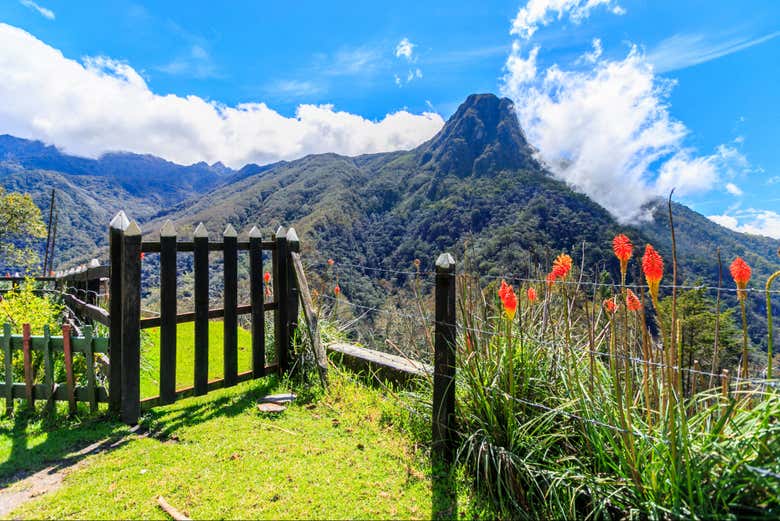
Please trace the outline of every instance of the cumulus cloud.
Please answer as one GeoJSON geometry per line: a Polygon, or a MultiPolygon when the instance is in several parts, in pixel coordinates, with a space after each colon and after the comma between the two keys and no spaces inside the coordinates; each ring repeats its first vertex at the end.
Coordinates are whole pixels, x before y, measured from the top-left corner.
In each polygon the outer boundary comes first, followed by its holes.
{"type": "Polygon", "coordinates": [[[555,19],[561,20],[567,15],[574,23],[578,23],[589,16],[591,10],[597,7],[602,6],[608,9],[615,14],[624,14],[625,10],[613,0],[529,0],[526,5],[519,10],[512,24],[511,34],[527,39],[531,38],[540,26],[546,26],[555,19]]]}
{"type": "MultiPolygon", "coordinates": [[[[619,221],[626,222],[649,217],[647,203],[673,189],[679,197],[713,190],[750,168],[743,155],[733,147],[722,145],[709,154],[701,155],[684,144],[689,129],[669,113],[668,98],[675,82],[658,77],[644,54],[634,45],[622,59],[604,59],[601,39],[592,41],[592,49],[577,60],[571,70],[557,64],[541,69],[536,65],[541,46],[522,51],[529,44],[516,40],[506,62],[501,92],[513,99],[520,122],[528,138],[552,172],[609,210],[619,221]]],[[[535,0],[531,0],[520,11],[518,19],[542,24],[550,11],[574,13],[579,8],[577,17],[587,16],[587,9],[610,2],[546,2],[544,11],[535,0]]],[[[519,30],[516,19],[511,32],[522,36],[533,32],[519,30]]]]}
{"type": "Polygon", "coordinates": [[[395,51],[395,56],[399,58],[402,57],[410,61],[413,59],[413,49],[416,45],[411,42],[408,38],[404,37],[397,45],[395,51]]]}
{"type": "Polygon", "coordinates": [[[371,121],[358,115],[336,110],[332,105],[299,105],[294,117],[285,117],[261,102],[227,106],[195,96],[160,95],[151,91],[142,76],[128,64],[105,57],[84,58],[81,62],[64,57],[62,53],[20,29],[0,22],[0,98],[14,102],[0,104],[0,132],[57,144],[70,153],[95,157],[107,151],[118,150],[153,154],[181,163],[222,161],[235,168],[249,162],[263,163],[300,157],[309,153],[335,152],[349,155],[412,148],[434,135],[445,123],[437,113],[412,114],[404,110],[389,114],[379,121],[371,121]]]}
{"type": "Polygon", "coordinates": [[[765,210],[760,210],[751,208],[746,210],[738,210],[730,214],[714,215],[708,216],[709,219],[724,227],[740,232],[771,237],[776,239],[780,239],[780,214],[773,211],[765,210]]]}
{"type": "Polygon", "coordinates": [[[20,3],[24,6],[30,9],[35,11],[42,16],[50,20],[55,20],[55,13],[51,10],[42,6],[41,6],[32,0],[20,0],[20,3]]]}

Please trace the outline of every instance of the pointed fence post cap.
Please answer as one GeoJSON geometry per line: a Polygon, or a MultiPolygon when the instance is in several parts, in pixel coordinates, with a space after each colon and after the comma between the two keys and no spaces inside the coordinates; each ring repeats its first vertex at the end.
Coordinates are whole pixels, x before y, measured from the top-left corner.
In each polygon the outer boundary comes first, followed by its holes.
{"type": "Polygon", "coordinates": [[[113,218],[110,223],[110,227],[113,229],[126,230],[130,223],[130,222],[125,212],[120,210],[113,218]]]}
{"type": "Polygon", "coordinates": [[[292,227],[287,231],[286,236],[288,242],[299,242],[299,239],[297,233],[293,227],[292,227]]]}
{"type": "Polygon", "coordinates": [[[207,231],[203,222],[200,222],[195,229],[193,234],[195,238],[207,238],[208,236],[208,231],[207,231]]]}
{"type": "Polygon", "coordinates": [[[238,236],[236,229],[231,225],[233,224],[228,223],[223,233],[223,237],[230,238],[234,238],[238,236]]]}
{"type": "Polygon", "coordinates": [[[176,229],[172,221],[168,218],[160,230],[160,237],[176,237],[177,233],[176,229]]]}
{"type": "Polygon", "coordinates": [[[94,258],[89,262],[88,268],[95,268],[100,267],[100,263],[98,259],[94,258]]]}
{"type": "Polygon", "coordinates": [[[286,238],[286,233],[284,227],[280,225],[277,230],[276,233],[276,237],[277,239],[282,238],[286,238]]]}
{"type": "Polygon", "coordinates": [[[253,226],[250,230],[248,234],[249,238],[252,239],[261,238],[262,236],[261,231],[256,227],[258,226],[253,226]]]}
{"type": "Polygon", "coordinates": [[[129,224],[125,230],[125,236],[139,236],[142,234],[141,229],[135,220],[129,222],[129,224]]]}
{"type": "Polygon", "coordinates": [[[455,261],[451,254],[447,253],[440,254],[435,263],[437,271],[447,271],[455,269],[455,261]]]}

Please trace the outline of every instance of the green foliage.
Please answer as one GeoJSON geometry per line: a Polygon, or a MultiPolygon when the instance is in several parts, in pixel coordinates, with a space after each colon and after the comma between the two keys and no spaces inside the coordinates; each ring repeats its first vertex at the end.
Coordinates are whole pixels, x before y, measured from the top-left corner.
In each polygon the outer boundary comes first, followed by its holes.
{"type": "Polygon", "coordinates": [[[7,191],[0,185],[0,266],[29,269],[38,264],[39,260],[34,246],[37,240],[46,236],[46,230],[43,223],[40,210],[35,204],[30,195],[7,191]]]}
{"type": "Polygon", "coordinates": [[[51,335],[60,334],[61,326],[61,317],[64,307],[50,296],[46,294],[39,296],[36,290],[36,282],[31,278],[27,278],[22,284],[6,293],[0,303],[0,323],[7,322],[12,325],[12,331],[16,334],[21,334],[23,324],[30,324],[32,334],[37,335],[43,334],[44,326],[49,325],[51,335]]]}

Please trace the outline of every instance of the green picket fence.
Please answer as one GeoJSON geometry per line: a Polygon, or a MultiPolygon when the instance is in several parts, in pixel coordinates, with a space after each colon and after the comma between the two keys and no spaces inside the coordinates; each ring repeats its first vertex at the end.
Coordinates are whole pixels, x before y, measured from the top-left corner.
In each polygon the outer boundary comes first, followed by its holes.
{"type": "Polygon", "coordinates": [[[76,402],[88,402],[92,410],[97,410],[99,403],[108,402],[108,393],[106,387],[98,385],[96,371],[95,355],[101,353],[108,354],[109,338],[94,336],[92,327],[84,326],[81,337],[73,335],[69,325],[63,326],[63,336],[50,336],[48,327],[44,328],[44,334],[40,336],[31,336],[29,324],[23,325],[23,335],[12,335],[10,324],[4,324],[0,343],[5,373],[4,383],[0,387],[6,402],[6,409],[9,413],[13,411],[15,399],[24,399],[28,407],[34,407],[36,401],[45,401],[48,409],[53,411],[55,401],[68,401],[70,413],[76,412],[76,402]],[[24,382],[14,382],[14,353],[20,353],[24,372],[24,382]],[[58,369],[57,373],[64,376],[65,381],[55,381],[55,365],[58,369]],[[78,367],[84,368],[79,373],[78,367]]]}

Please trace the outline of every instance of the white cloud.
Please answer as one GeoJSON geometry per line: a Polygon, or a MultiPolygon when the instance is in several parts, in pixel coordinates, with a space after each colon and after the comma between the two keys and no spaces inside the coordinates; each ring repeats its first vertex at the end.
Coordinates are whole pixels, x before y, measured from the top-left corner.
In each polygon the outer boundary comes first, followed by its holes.
{"type": "Polygon", "coordinates": [[[413,60],[413,50],[416,45],[410,42],[408,38],[404,37],[399,42],[396,47],[395,52],[395,56],[399,58],[402,57],[409,61],[413,60]]]}
{"type": "Polygon", "coordinates": [[[527,40],[535,33],[540,26],[546,26],[554,20],[555,14],[560,21],[566,14],[574,23],[578,23],[589,16],[591,10],[602,5],[616,15],[625,14],[625,9],[619,6],[615,0],[529,0],[526,5],[519,10],[512,24],[511,33],[527,40]]]}
{"type": "Polygon", "coordinates": [[[741,135],[734,138],[734,142],[738,144],[740,144],[744,143],[745,139],[743,135],[742,137],[741,135]]]}
{"type": "Polygon", "coordinates": [[[0,132],[54,143],[71,153],[94,157],[106,151],[117,150],[154,154],[181,163],[222,161],[236,168],[248,162],[265,163],[282,159],[291,159],[312,153],[335,152],[348,155],[411,148],[427,140],[441,128],[444,120],[436,113],[413,114],[404,110],[389,114],[379,121],[368,120],[358,115],[336,110],[330,105],[299,105],[294,117],[285,117],[261,102],[227,106],[195,96],[159,95],[151,91],[143,78],[129,65],[104,57],[85,58],[82,63],[68,58],[23,30],[0,22],[0,99],[14,101],[0,104],[0,132]]]}
{"type": "Polygon", "coordinates": [[[739,37],[716,41],[702,34],[678,34],[664,40],[648,52],[647,57],[648,61],[653,64],[655,71],[660,73],[683,69],[695,65],[707,62],[751,47],[768,41],[780,36],[780,30],[758,37],[739,37]]]}
{"type": "Polygon", "coordinates": [[[780,183],[780,176],[772,176],[767,180],[766,184],[771,185],[780,183]]]}
{"type": "Polygon", "coordinates": [[[32,0],[20,0],[20,3],[24,6],[37,12],[42,16],[50,20],[55,20],[55,13],[51,10],[47,8],[41,6],[32,0]]]}
{"type": "Polygon", "coordinates": [[[743,192],[738,186],[733,183],[730,183],[730,182],[725,185],[726,191],[735,196],[742,196],[743,192]]]}
{"type": "MultiPolygon", "coordinates": [[[[513,99],[520,122],[530,142],[553,173],[606,208],[620,221],[626,222],[649,217],[647,203],[674,190],[679,197],[713,190],[751,168],[747,160],[736,148],[722,145],[709,154],[700,154],[685,145],[685,139],[689,132],[685,125],[670,115],[668,101],[674,82],[657,76],[643,53],[634,46],[623,59],[604,59],[601,39],[592,41],[592,50],[576,60],[571,71],[557,63],[542,70],[537,67],[538,45],[523,53],[520,40],[516,40],[506,62],[501,92],[513,99]]],[[[530,0],[518,15],[511,32],[522,37],[533,34],[532,30],[521,30],[517,20],[547,24],[547,14],[557,10],[559,15],[569,11],[572,17],[578,7],[578,18],[586,16],[588,9],[608,2],[537,2],[530,0]]]]}
{"type": "Polygon", "coordinates": [[[760,210],[751,208],[746,210],[739,210],[730,215],[728,214],[707,216],[709,219],[724,227],[740,232],[771,237],[776,239],[780,239],[780,214],[773,211],[765,210],[760,210]]]}

